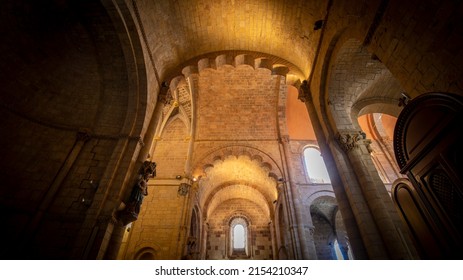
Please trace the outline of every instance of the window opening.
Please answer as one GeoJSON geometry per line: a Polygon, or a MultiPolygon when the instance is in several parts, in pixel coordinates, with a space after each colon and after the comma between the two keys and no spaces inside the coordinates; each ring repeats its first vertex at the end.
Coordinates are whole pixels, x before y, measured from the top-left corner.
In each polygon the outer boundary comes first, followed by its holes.
{"type": "Polygon", "coordinates": [[[330,183],[330,179],[327,171],[326,166],[319,150],[313,147],[309,147],[304,150],[304,158],[306,170],[311,182],[314,183],[330,183]]]}
{"type": "Polygon", "coordinates": [[[233,229],[233,248],[236,249],[244,249],[245,247],[245,230],[243,226],[244,225],[239,224],[237,225],[235,225],[233,229]]]}

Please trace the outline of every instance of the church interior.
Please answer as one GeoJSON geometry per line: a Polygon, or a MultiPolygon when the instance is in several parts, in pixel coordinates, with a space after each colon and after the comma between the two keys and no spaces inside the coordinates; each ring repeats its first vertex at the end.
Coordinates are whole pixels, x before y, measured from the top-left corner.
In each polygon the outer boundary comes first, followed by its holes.
{"type": "Polygon", "coordinates": [[[99,0],[6,0],[0,2],[1,59],[0,130],[0,206],[5,244],[0,248],[0,259],[224,260],[355,260],[458,259],[463,248],[463,100],[463,1],[442,0],[348,0],[99,0]]]}

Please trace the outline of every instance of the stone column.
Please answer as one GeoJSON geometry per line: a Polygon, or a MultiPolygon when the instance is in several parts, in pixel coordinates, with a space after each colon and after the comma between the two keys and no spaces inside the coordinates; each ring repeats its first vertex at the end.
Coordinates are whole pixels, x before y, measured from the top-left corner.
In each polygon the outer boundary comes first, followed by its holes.
{"type": "Polygon", "coordinates": [[[209,227],[207,222],[205,221],[204,220],[202,227],[201,241],[200,258],[201,260],[205,260],[207,256],[207,245],[208,233],[209,227]]]}
{"type": "Polygon", "coordinates": [[[366,139],[364,134],[358,131],[346,130],[338,132],[337,140],[340,146],[347,155],[360,186],[363,195],[376,225],[369,225],[377,227],[383,241],[389,257],[393,259],[407,259],[411,258],[398,233],[398,227],[394,223],[390,213],[392,205],[389,203],[390,199],[384,186],[377,172],[370,155],[371,151],[370,146],[371,141],[366,139]]]}
{"type": "Polygon", "coordinates": [[[364,259],[368,258],[368,254],[364,245],[360,231],[354,213],[345,188],[344,183],[341,178],[340,173],[339,162],[336,161],[332,151],[332,148],[326,137],[319,117],[313,102],[312,96],[307,81],[303,81],[299,89],[299,94],[298,98],[305,104],[309,114],[310,119],[312,123],[319,147],[330,177],[331,182],[342,217],[356,258],[360,259],[364,259]]]}
{"type": "Polygon", "coordinates": [[[118,254],[121,246],[123,237],[126,229],[126,227],[119,223],[114,223],[113,229],[112,232],[104,258],[105,259],[113,260],[117,259],[118,254]]]}
{"type": "Polygon", "coordinates": [[[272,259],[277,259],[277,243],[275,231],[275,225],[271,220],[268,224],[269,229],[272,243],[272,259]]]}
{"type": "MultiPolygon", "coordinates": [[[[289,187],[291,191],[291,200],[295,215],[295,221],[291,226],[297,231],[298,239],[298,246],[297,251],[300,252],[300,259],[307,259],[316,260],[317,258],[316,249],[313,238],[309,233],[307,229],[311,226],[308,224],[308,220],[304,219],[303,210],[303,204],[297,188],[297,184],[292,181],[293,176],[292,175],[291,168],[288,168],[289,187]]],[[[290,148],[288,147],[289,137],[284,137],[282,141],[287,162],[289,161],[287,157],[290,152],[290,148]]]]}

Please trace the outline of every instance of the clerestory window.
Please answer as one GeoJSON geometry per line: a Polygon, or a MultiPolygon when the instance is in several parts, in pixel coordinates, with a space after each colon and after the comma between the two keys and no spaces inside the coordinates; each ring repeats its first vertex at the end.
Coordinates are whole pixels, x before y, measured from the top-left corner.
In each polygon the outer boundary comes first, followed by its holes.
{"type": "Polygon", "coordinates": [[[330,183],[330,179],[327,171],[325,163],[322,157],[320,152],[317,148],[313,147],[308,147],[303,151],[304,162],[307,174],[311,183],[330,183]]]}

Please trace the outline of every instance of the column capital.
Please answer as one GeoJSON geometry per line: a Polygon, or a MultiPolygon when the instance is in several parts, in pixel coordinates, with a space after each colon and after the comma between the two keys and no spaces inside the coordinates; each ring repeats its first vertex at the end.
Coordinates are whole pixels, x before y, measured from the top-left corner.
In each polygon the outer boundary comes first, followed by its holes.
{"type": "Polygon", "coordinates": [[[371,140],[367,139],[366,138],[366,134],[362,131],[346,130],[348,131],[339,131],[336,137],[336,139],[338,143],[345,152],[349,152],[359,148],[360,145],[365,145],[369,153],[370,152],[371,154],[371,147],[370,149],[371,140]]]}
{"type": "Polygon", "coordinates": [[[186,196],[188,194],[191,187],[191,185],[186,183],[181,183],[179,186],[178,191],[178,195],[182,196],[186,196]]]}
{"type": "Polygon", "coordinates": [[[299,90],[298,99],[305,103],[306,102],[311,102],[312,100],[312,95],[307,81],[305,79],[299,87],[299,90]]]}

